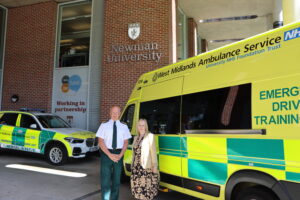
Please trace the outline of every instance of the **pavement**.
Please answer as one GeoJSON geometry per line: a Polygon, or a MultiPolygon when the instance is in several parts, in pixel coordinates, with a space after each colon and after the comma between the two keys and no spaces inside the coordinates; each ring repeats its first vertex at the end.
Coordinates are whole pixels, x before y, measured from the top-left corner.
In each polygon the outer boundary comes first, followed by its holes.
{"type": "MultiPolygon", "coordinates": [[[[93,155],[80,159],[71,159],[69,162],[62,166],[53,166],[47,163],[42,155],[22,152],[9,150],[2,150],[0,153],[0,200],[100,200],[100,175],[99,177],[100,161],[98,155],[93,155]],[[23,166],[30,166],[53,170],[57,170],[71,172],[77,172],[87,176],[82,177],[71,177],[63,175],[58,175],[20,169],[10,168],[8,167],[15,164],[23,166]]],[[[156,198],[160,200],[197,200],[195,198],[175,192],[170,192],[166,193],[160,192],[156,198]]],[[[123,183],[120,188],[120,200],[134,200],[130,192],[130,187],[129,183],[123,183]]]]}

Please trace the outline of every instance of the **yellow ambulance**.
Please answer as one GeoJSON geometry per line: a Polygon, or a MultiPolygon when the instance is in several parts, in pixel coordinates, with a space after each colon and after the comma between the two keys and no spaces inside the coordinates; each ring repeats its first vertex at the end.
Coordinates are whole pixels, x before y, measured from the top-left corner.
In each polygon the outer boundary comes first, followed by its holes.
{"type": "MultiPolygon", "coordinates": [[[[294,23],[250,38],[144,74],[140,77],[135,86],[121,119],[129,124],[132,134],[136,134],[136,123],[139,118],[144,118],[148,120],[150,131],[156,135],[157,147],[161,180],[160,185],[167,188],[206,200],[300,200],[300,42],[300,23],[294,23]]],[[[130,146],[125,154],[124,165],[125,173],[130,176],[132,151],[130,146]]]]}
{"type": "Polygon", "coordinates": [[[65,163],[69,157],[80,158],[85,157],[88,152],[93,152],[99,150],[98,141],[96,138],[95,133],[88,131],[72,127],[58,116],[50,113],[32,112],[10,111],[0,111],[0,149],[11,149],[43,154],[51,165],[61,165],[65,163]]]}

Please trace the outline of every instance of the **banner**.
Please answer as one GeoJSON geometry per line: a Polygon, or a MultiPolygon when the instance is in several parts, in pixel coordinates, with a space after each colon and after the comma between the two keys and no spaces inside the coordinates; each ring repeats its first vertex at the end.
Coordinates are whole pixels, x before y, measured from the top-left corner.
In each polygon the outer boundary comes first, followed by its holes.
{"type": "Polygon", "coordinates": [[[87,107],[88,85],[88,67],[82,67],[80,68],[63,68],[55,69],[54,73],[54,83],[52,105],[52,112],[63,118],[65,120],[73,127],[87,129],[87,107]]]}

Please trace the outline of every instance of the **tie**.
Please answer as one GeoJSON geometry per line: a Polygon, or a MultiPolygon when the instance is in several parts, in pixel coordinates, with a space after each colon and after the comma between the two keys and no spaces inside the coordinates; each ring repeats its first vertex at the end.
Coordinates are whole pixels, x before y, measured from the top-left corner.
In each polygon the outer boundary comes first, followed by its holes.
{"type": "Polygon", "coordinates": [[[117,145],[117,130],[116,121],[114,121],[113,128],[113,133],[112,148],[115,149],[116,149],[117,145]]]}

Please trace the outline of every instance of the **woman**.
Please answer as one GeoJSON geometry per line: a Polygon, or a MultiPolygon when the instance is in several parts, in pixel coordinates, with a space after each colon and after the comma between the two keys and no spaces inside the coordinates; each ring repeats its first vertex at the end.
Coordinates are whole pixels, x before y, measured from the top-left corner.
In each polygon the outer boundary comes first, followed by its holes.
{"type": "Polygon", "coordinates": [[[133,158],[132,167],[131,184],[131,188],[132,194],[136,199],[143,200],[151,200],[156,196],[158,192],[159,176],[157,164],[157,158],[156,151],[155,138],[153,134],[148,132],[148,127],[146,119],[140,119],[137,124],[137,129],[138,135],[134,138],[133,147],[133,158]]]}

